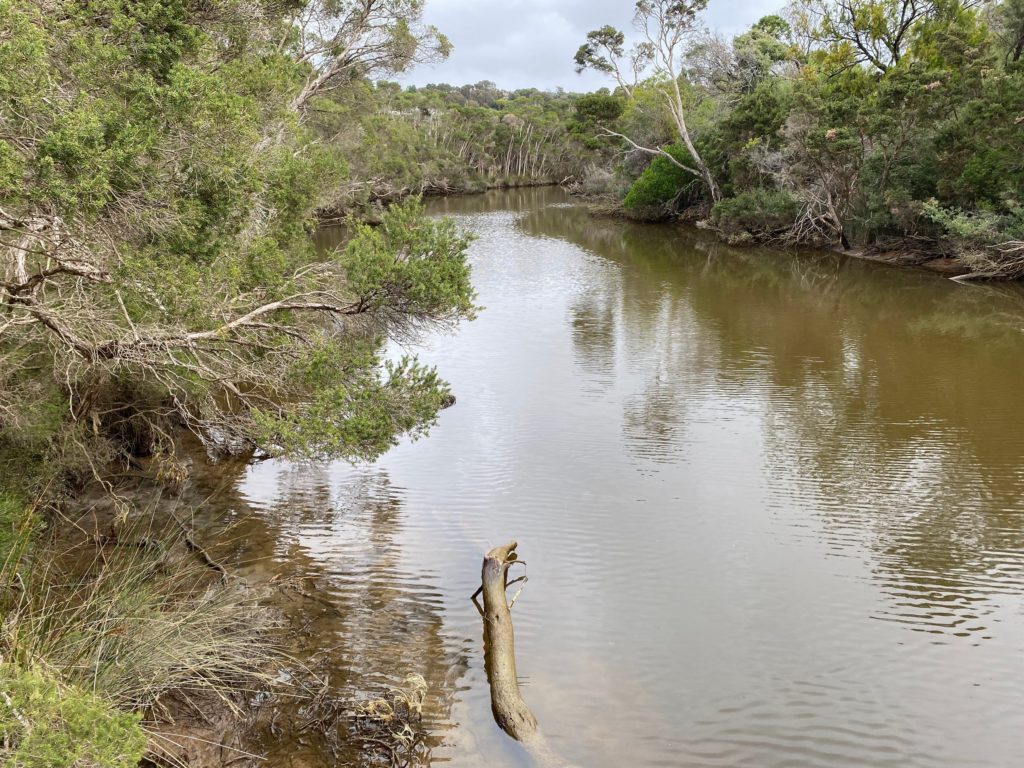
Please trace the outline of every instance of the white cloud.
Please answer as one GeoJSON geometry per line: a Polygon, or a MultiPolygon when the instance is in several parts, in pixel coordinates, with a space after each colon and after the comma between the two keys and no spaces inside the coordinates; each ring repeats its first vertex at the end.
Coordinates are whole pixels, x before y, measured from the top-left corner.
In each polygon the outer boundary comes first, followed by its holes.
{"type": "MultiPolygon", "coordinates": [[[[560,87],[574,91],[592,90],[610,83],[597,73],[575,74],[572,57],[589,30],[609,24],[629,32],[634,4],[628,0],[506,0],[500,3],[489,0],[426,0],[425,20],[436,26],[452,40],[455,49],[449,60],[440,65],[419,67],[404,78],[404,82],[420,85],[443,82],[459,85],[487,80],[509,89],[531,87],[550,89],[560,87]]],[[[776,11],[784,0],[752,0],[740,3],[712,0],[703,18],[707,25],[727,34],[738,34],[762,16],[776,11]]]]}

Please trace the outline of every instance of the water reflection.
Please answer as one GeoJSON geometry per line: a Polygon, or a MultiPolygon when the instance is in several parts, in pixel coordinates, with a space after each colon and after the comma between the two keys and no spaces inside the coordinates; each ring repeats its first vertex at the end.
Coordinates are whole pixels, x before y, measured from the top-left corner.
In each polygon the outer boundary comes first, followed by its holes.
{"type": "Polygon", "coordinates": [[[875,552],[874,574],[892,600],[875,614],[921,631],[989,637],[982,604],[993,594],[1019,594],[1023,543],[1020,420],[1014,393],[1024,374],[1024,304],[1020,290],[1010,287],[965,288],[921,273],[899,271],[827,254],[796,254],[730,249],[690,231],[639,226],[588,217],[584,210],[548,206],[533,210],[521,222],[530,234],[562,237],[621,265],[615,315],[606,292],[583,292],[572,309],[575,329],[582,318],[603,317],[601,335],[574,335],[577,357],[584,371],[614,355],[616,336],[625,337],[629,371],[644,370],[645,385],[623,403],[623,430],[635,455],[672,460],[688,405],[728,394],[735,409],[756,408],[763,425],[765,476],[779,507],[798,501],[822,514],[827,539],[838,555],[867,544],[875,552]]]}
{"type": "Polygon", "coordinates": [[[601,290],[583,293],[575,300],[571,310],[571,324],[577,364],[588,373],[599,391],[610,385],[615,370],[616,352],[616,305],[613,292],[601,290]]]}
{"type": "MultiPolygon", "coordinates": [[[[1017,683],[1024,672],[1024,485],[1022,420],[1014,395],[1024,372],[1024,301],[1018,289],[963,287],[932,275],[824,254],[734,250],[697,231],[593,218],[553,188],[430,201],[479,235],[471,254],[484,314],[453,337],[426,339],[421,354],[451,381],[459,399],[427,441],[399,447],[373,467],[294,468],[269,463],[246,470],[233,503],[255,512],[252,557],[295,575],[339,610],[315,614],[302,643],[311,656],[330,643],[329,667],[340,688],[355,696],[398,682],[408,671],[426,674],[435,692],[430,719],[434,760],[460,766],[524,766],[526,758],[491,721],[477,615],[467,599],[478,584],[480,557],[491,546],[517,537],[531,578],[516,608],[517,643],[525,696],[558,752],[589,768],[625,766],[987,766],[1013,765],[1024,746],[1024,697],[1017,683]]],[[[298,752],[315,765],[316,746],[298,752]]]]}
{"type": "MultiPolygon", "coordinates": [[[[402,494],[390,482],[386,472],[375,469],[353,470],[342,480],[327,467],[272,462],[248,468],[223,464],[198,475],[197,491],[211,500],[204,510],[219,525],[230,524],[232,558],[241,576],[279,586],[273,603],[283,610],[291,644],[286,650],[301,665],[292,671],[306,685],[326,683],[330,698],[340,701],[346,716],[355,705],[401,687],[410,675],[423,675],[428,687],[422,722],[428,733],[426,752],[440,748],[452,726],[452,710],[461,676],[465,673],[470,640],[451,636],[444,627],[444,608],[434,574],[404,564],[396,539],[402,528],[402,494]]],[[[329,728],[305,727],[308,721],[323,714],[306,709],[306,701],[300,699],[262,725],[251,747],[275,766],[323,766],[326,760],[342,765],[378,764],[351,736],[348,717],[330,721],[329,728]]]]}

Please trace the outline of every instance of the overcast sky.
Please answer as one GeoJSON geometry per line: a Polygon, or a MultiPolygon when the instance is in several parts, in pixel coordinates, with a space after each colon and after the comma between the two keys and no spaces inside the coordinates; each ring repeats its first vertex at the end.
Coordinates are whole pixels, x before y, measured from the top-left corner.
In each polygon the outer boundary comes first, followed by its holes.
{"type": "MultiPolygon", "coordinates": [[[[454,43],[454,51],[447,62],[431,67],[420,67],[403,78],[404,82],[419,85],[444,82],[459,85],[489,80],[506,89],[529,87],[552,89],[560,86],[570,91],[586,91],[610,84],[607,78],[595,73],[575,74],[572,58],[588,31],[609,23],[629,33],[634,9],[634,0],[426,0],[425,21],[436,26],[454,43]]],[[[740,33],[764,15],[778,11],[786,0],[748,0],[741,2],[711,0],[702,17],[706,25],[729,35],[740,33]]]]}

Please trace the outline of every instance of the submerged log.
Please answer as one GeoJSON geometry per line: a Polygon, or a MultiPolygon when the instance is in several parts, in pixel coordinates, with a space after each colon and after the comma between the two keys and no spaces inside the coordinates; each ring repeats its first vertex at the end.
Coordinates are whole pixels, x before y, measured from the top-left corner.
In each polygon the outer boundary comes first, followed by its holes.
{"type": "Polygon", "coordinates": [[[518,593],[510,601],[507,596],[507,587],[513,584],[527,581],[525,576],[508,581],[508,573],[511,566],[519,561],[516,553],[517,543],[513,541],[489,551],[483,561],[481,586],[473,596],[474,603],[478,595],[483,595],[483,606],[477,605],[483,619],[484,631],[485,665],[490,689],[492,712],[496,722],[507,734],[524,745],[536,765],[546,768],[575,768],[557,753],[550,745],[539,728],[537,720],[523,699],[519,687],[516,666],[514,635],[511,611],[518,593]]]}
{"type": "Polygon", "coordinates": [[[537,732],[538,722],[522,698],[519,688],[516,667],[513,628],[510,607],[506,594],[509,567],[518,560],[515,551],[518,544],[514,541],[489,551],[484,559],[482,569],[482,582],[485,658],[485,665],[490,686],[492,709],[496,722],[505,732],[518,741],[529,741],[537,732]]]}

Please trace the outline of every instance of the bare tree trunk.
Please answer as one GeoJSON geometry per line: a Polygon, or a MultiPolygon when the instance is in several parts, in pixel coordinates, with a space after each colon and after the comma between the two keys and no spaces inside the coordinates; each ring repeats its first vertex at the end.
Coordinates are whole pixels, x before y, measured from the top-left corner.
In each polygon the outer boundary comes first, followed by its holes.
{"type": "Polygon", "coordinates": [[[668,70],[671,76],[672,94],[667,94],[670,108],[676,124],[677,130],[708,189],[713,203],[718,203],[722,198],[720,189],[713,175],[696,148],[691,138],[685,118],[685,109],[675,69],[669,66],[668,70]]]}

